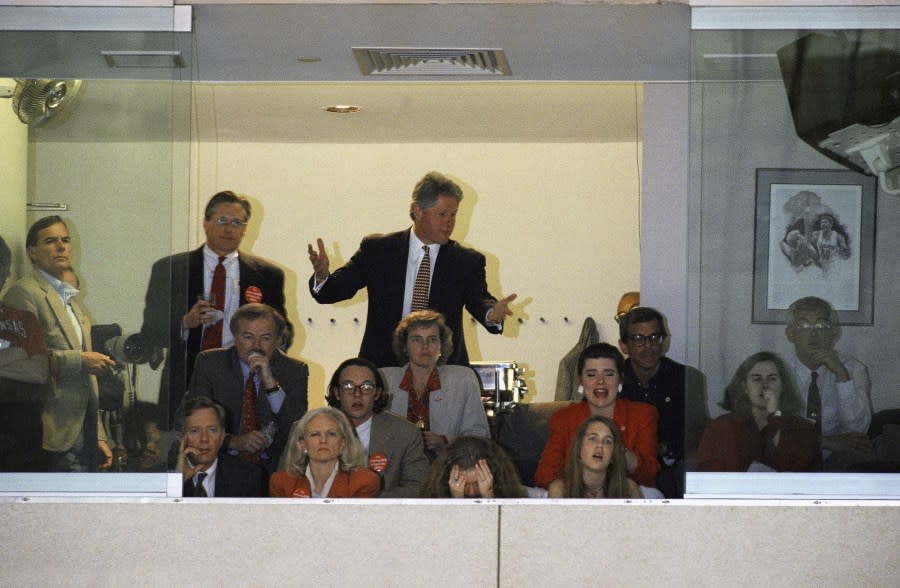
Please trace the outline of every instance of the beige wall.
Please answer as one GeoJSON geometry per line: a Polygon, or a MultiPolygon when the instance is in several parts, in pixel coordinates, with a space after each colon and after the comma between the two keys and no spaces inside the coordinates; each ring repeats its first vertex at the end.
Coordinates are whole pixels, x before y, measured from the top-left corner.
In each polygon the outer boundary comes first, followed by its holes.
{"type": "Polygon", "coordinates": [[[2,520],[0,582],[9,586],[220,586],[224,585],[379,586],[745,586],[896,586],[900,573],[895,543],[900,514],[895,502],[877,501],[633,501],[568,501],[564,509],[555,501],[334,501],[199,499],[191,501],[148,499],[142,501],[32,498],[0,501],[2,520]]]}
{"type": "MultiPolygon", "coordinates": [[[[26,230],[26,202],[28,167],[28,138],[27,127],[19,121],[12,109],[5,107],[8,101],[0,100],[0,125],[0,195],[0,233],[13,253],[13,274],[8,281],[11,283],[25,265],[24,241],[26,230]]],[[[11,79],[0,79],[3,85],[13,86],[15,81],[11,79]]]]}
{"type": "Polygon", "coordinates": [[[311,271],[305,246],[321,235],[337,268],[352,255],[364,235],[409,227],[408,204],[413,184],[426,172],[435,168],[459,180],[465,193],[454,238],[486,254],[489,289],[498,297],[517,292],[516,313],[502,336],[493,336],[467,320],[466,340],[472,360],[515,360],[526,368],[530,400],[552,400],[559,359],[577,342],[584,318],[594,316],[604,338],[615,339],[612,317],[620,292],[639,288],[637,144],[633,143],[591,143],[271,144],[256,142],[198,144],[201,194],[197,197],[204,202],[213,190],[229,188],[251,194],[257,208],[244,245],[281,265],[288,273],[288,313],[298,332],[292,352],[311,364],[310,401],[314,405],[321,401],[325,382],[340,361],[357,353],[366,315],[365,292],[340,305],[318,305],[310,298],[306,283],[311,271]]]}
{"type": "MultiPolygon", "coordinates": [[[[639,288],[639,126],[634,114],[641,97],[640,86],[620,84],[614,108],[624,108],[621,117],[610,113],[610,104],[597,104],[587,111],[546,110],[545,118],[526,121],[525,128],[566,128],[579,119],[597,139],[577,142],[528,142],[501,136],[489,142],[378,142],[381,137],[338,143],[274,140],[258,129],[244,143],[229,139],[232,123],[248,130],[270,124],[271,111],[230,111],[202,85],[194,92],[191,125],[194,142],[182,143],[190,84],[93,82],[67,124],[33,134],[30,198],[37,201],[52,193],[71,205],[65,216],[76,239],[75,260],[84,285],[82,295],[97,323],[119,322],[127,332],[139,329],[151,263],[164,255],[202,244],[201,209],[212,194],[225,188],[247,193],[254,202],[254,215],[242,248],[272,260],[287,271],[287,311],[298,332],[290,353],[311,364],[310,399],[312,407],[322,403],[325,382],[340,361],[357,353],[366,317],[365,291],[349,302],[328,306],[316,305],[305,286],[310,272],[306,244],[323,236],[336,268],[350,257],[364,235],[409,227],[408,204],[413,184],[430,169],[443,171],[459,181],[466,191],[454,238],[485,253],[489,289],[498,297],[517,292],[516,313],[502,336],[493,336],[467,320],[466,338],[472,360],[516,361],[525,368],[530,401],[553,399],[559,359],[577,342],[584,318],[594,316],[604,339],[616,339],[612,317],[620,292],[639,288]],[[103,108],[104,101],[116,101],[117,109],[103,108]]],[[[138,397],[155,400],[159,374],[140,367],[138,397]]],[[[597,92],[594,86],[566,88],[565,92],[597,92]]]]}

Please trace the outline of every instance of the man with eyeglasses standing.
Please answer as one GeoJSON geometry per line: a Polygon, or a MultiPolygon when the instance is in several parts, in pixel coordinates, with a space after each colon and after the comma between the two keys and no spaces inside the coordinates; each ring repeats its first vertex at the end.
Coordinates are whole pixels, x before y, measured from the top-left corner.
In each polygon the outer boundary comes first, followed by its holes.
{"type": "Polygon", "coordinates": [[[368,467],[379,475],[382,481],[382,489],[378,496],[384,498],[418,497],[419,489],[430,465],[424,451],[423,438],[416,426],[402,418],[385,410],[388,405],[388,398],[382,376],[372,362],[363,358],[352,358],[340,363],[329,383],[327,401],[330,406],[340,409],[348,418],[353,426],[367,456],[368,467]]]}
{"type": "MultiPolygon", "coordinates": [[[[204,349],[230,346],[234,339],[228,325],[233,314],[241,305],[251,302],[269,304],[285,317],[284,272],[271,262],[239,250],[251,213],[251,204],[245,196],[229,191],[223,191],[214,195],[206,205],[203,223],[206,241],[199,249],[162,258],[153,265],[146,297],[142,333],[152,344],[169,349],[161,380],[159,400],[161,426],[169,429],[190,380],[197,354],[204,349]]],[[[293,332],[291,324],[287,321],[284,341],[278,343],[284,350],[290,346],[293,332]]]]}
{"type": "Polygon", "coordinates": [[[801,402],[800,413],[815,422],[820,434],[824,470],[841,472],[853,463],[871,458],[871,444],[866,434],[871,420],[870,383],[865,365],[854,358],[839,353],[833,348],[840,336],[840,327],[837,315],[828,302],[820,298],[810,296],[796,300],[788,308],[788,321],[785,331],[786,337],[794,346],[795,354],[787,362],[794,376],[801,402]]]}
{"type": "Polygon", "coordinates": [[[234,344],[226,348],[206,350],[198,354],[187,399],[199,396],[209,397],[225,409],[225,437],[221,449],[247,462],[258,464],[270,474],[276,470],[292,424],[306,413],[308,402],[308,366],[302,361],[289,357],[278,348],[287,322],[280,313],[269,305],[258,303],[249,303],[237,309],[230,321],[230,329],[234,334],[234,344]]]}
{"type": "Polygon", "coordinates": [[[658,458],[661,467],[656,479],[657,488],[668,498],[681,498],[684,493],[684,459],[696,450],[701,435],[709,419],[705,399],[703,376],[696,370],[665,357],[669,336],[663,315],[654,308],[637,306],[619,319],[620,338],[619,348],[627,356],[621,397],[634,401],[646,402],[655,406],[659,414],[658,427],[658,458]]]}

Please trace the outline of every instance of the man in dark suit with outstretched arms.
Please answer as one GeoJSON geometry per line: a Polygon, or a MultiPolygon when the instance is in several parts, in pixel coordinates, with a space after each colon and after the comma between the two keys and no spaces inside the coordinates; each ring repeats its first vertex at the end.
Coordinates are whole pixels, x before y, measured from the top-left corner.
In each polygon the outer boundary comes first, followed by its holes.
{"type": "Polygon", "coordinates": [[[371,235],[364,238],[358,250],[344,266],[330,274],[328,256],[321,238],[317,240],[317,248],[308,245],[309,257],[315,273],[309,280],[310,293],[318,303],[333,303],[352,298],[359,289],[368,288],[367,321],[359,355],[374,362],[378,367],[399,365],[392,352],[392,333],[402,317],[414,310],[429,308],[443,314],[453,334],[453,351],[446,363],[466,365],[469,360],[462,327],[462,311],[463,307],[492,334],[501,333],[504,317],[512,315],[508,305],[517,297],[515,293],[499,301],[487,291],[484,255],[450,239],[463,193],[456,183],[437,172],[429,172],[414,187],[409,211],[414,225],[406,230],[383,235],[371,235]],[[417,278],[425,282],[421,306],[414,303],[417,278]]]}

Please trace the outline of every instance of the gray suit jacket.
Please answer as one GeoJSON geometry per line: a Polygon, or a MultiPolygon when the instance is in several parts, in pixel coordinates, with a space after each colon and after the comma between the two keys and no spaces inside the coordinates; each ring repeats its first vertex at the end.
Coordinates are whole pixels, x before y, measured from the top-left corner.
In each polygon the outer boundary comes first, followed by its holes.
{"type": "MultiPolygon", "coordinates": [[[[458,437],[469,435],[490,438],[490,430],[480,397],[480,385],[478,377],[472,368],[466,366],[450,365],[438,366],[441,388],[431,393],[429,400],[430,430],[435,433],[446,436],[450,442],[458,437]]],[[[408,364],[401,367],[389,367],[381,368],[391,400],[388,410],[406,419],[409,397],[407,392],[399,387],[407,368],[408,364]]]]}
{"type": "MultiPolygon", "coordinates": [[[[55,368],[49,381],[42,386],[42,400],[43,446],[45,450],[58,452],[70,450],[85,422],[97,425],[85,427],[85,447],[94,448],[98,438],[106,440],[98,413],[98,390],[96,378],[81,367],[81,350],[77,333],[63,302],[48,280],[37,269],[33,269],[31,275],[23,277],[12,286],[5,296],[5,302],[15,308],[33,313],[38,319],[43,329],[52,364],[55,368]]],[[[91,324],[86,311],[76,298],[71,303],[75,315],[81,326],[85,350],[91,350],[91,324]]],[[[95,466],[93,451],[89,451],[91,466],[95,466]]]]}
{"type": "Polygon", "coordinates": [[[390,498],[417,497],[420,486],[427,472],[429,462],[425,455],[422,436],[416,426],[388,411],[373,415],[369,449],[369,457],[377,453],[384,453],[388,460],[387,468],[380,475],[383,481],[382,490],[378,497],[390,498]]]}
{"type": "MultiPolygon", "coordinates": [[[[187,398],[195,396],[208,396],[223,406],[226,413],[226,433],[233,436],[239,433],[244,386],[244,381],[236,349],[232,346],[224,349],[214,349],[201,352],[197,358],[187,398]]],[[[267,401],[261,401],[265,394],[260,392],[257,407],[260,423],[264,424],[273,421],[277,427],[273,443],[266,451],[267,457],[261,464],[270,474],[276,470],[292,424],[306,413],[309,370],[307,365],[276,350],[271,360],[271,368],[274,376],[287,396],[278,414],[274,416],[267,401]]],[[[176,421],[179,425],[183,422],[183,409],[179,409],[176,421]]]]}

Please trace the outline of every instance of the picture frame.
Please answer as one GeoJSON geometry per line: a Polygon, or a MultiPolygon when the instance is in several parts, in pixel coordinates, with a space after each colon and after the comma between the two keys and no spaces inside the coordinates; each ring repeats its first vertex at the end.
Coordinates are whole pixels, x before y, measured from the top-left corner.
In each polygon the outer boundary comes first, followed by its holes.
{"type": "Polygon", "coordinates": [[[756,183],[752,323],[785,324],[789,305],[800,297],[815,296],[827,300],[837,312],[841,325],[873,325],[875,222],[877,178],[848,170],[827,170],[760,168],[756,170],[756,183]]]}

